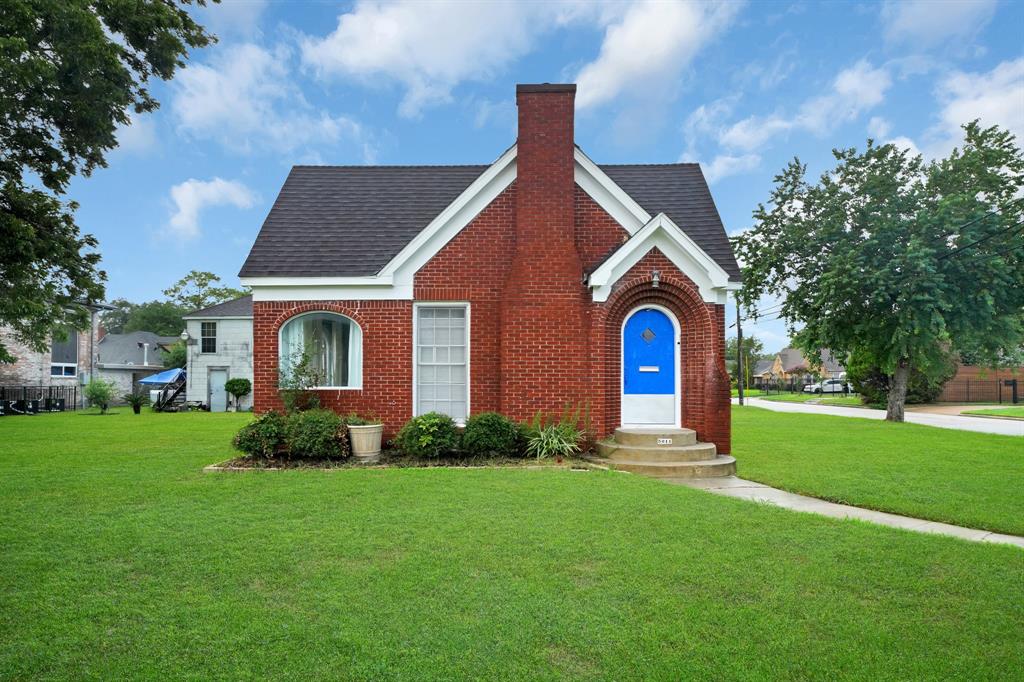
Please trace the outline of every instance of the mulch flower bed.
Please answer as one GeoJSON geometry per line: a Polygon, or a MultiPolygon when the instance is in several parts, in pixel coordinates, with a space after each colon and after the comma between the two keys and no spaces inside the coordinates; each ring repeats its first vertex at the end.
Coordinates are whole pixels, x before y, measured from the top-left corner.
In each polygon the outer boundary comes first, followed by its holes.
{"type": "Polygon", "coordinates": [[[205,467],[205,471],[237,471],[260,470],[311,469],[333,470],[338,469],[396,468],[428,468],[439,467],[462,468],[497,467],[554,467],[576,469],[587,469],[592,468],[588,463],[581,459],[539,460],[532,458],[446,456],[428,459],[411,457],[398,451],[383,451],[376,462],[364,463],[353,457],[342,459],[262,458],[238,457],[205,467]]]}

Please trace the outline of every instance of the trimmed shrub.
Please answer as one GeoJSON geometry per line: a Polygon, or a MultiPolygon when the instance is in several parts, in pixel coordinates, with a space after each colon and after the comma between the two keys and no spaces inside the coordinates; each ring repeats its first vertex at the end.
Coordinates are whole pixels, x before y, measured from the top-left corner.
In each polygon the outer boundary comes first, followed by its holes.
{"type": "Polygon", "coordinates": [[[319,409],[312,409],[289,415],[287,425],[287,443],[290,456],[295,457],[318,459],[329,459],[346,457],[349,453],[346,425],[340,416],[331,410],[319,409]]]}
{"type": "Polygon", "coordinates": [[[225,390],[234,397],[234,406],[237,408],[242,398],[250,394],[252,387],[250,380],[243,378],[233,378],[225,382],[225,390]]]}
{"type": "MultiPolygon", "coordinates": [[[[854,353],[847,364],[847,378],[854,391],[861,395],[863,403],[871,405],[883,405],[887,403],[891,377],[869,361],[863,361],[854,353]]],[[[930,377],[915,368],[911,369],[908,380],[906,404],[923,404],[932,402],[941,394],[943,387],[956,373],[956,366],[951,360],[940,369],[937,376],[930,377]]]]}
{"type": "Polygon", "coordinates": [[[467,452],[473,455],[515,456],[521,453],[520,440],[520,428],[515,422],[496,412],[486,412],[468,417],[462,439],[462,448],[467,452]]]}
{"type": "Polygon", "coordinates": [[[241,429],[236,435],[233,442],[235,448],[245,453],[251,457],[270,458],[274,457],[285,442],[287,431],[287,418],[273,410],[261,415],[241,429]]]}
{"type": "Polygon", "coordinates": [[[457,448],[459,443],[459,435],[454,420],[449,416],[435,412],[431,412],[413,418],[402,427],[395,439],[395,444],[406,454],[417,457],[434,458],[457,448]]]}

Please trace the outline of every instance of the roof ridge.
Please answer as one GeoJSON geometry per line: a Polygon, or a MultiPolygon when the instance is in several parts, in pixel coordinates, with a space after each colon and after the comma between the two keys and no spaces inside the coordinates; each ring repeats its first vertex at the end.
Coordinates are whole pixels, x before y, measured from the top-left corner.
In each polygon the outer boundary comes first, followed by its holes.
{"type": "Polygon", "coordinates": [[[478,164],[376,164],[372,165],[344,164],[295,164],[291,168],[303,168],[326,169],[330,168],[359,169],[392,169],[415,168],[476,168],[490,166],[486,163],[480,163],[478,164]]]}
{"type": "Polygon", "coordinates": [[[678,167],[682,166],[686,167],[691,166],[700,166],[700,162],[677,162],[673,163],[638,163],[628,164],[606,163],[598,163],[598,167],[678,167]]]}

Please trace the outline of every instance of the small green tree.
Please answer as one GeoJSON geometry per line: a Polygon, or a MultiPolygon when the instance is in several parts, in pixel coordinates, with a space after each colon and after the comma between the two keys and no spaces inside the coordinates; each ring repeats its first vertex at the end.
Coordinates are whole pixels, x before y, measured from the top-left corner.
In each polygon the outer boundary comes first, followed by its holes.
{"type": "MultiPolygon", "coordinates": [[[[758,360],[765,359],[763,343],[754,336],[744,336],[743,345],[744,385],[750,386],[754,366],[758,360]]],[[[734,382],[738,374],[737,366],[737,337],[729,337],[726,341],[725,359],[727,368],[734,382]]]]}
{"type": "Polygon", "coordinates": [[[94,378],[89,381],[84,390],[85,396],[91,406],[99,407],[101,414],[106,414],[110,403],[113,399],[115,391],[115,386],[112,382],[108,382],[94,378]]]}
{"type": "Polygon", "coordinates": [[[964,348],[991,363],[1020,347],[1024,337],[1024,204],[1024,156],[1010,133],[997,127],[983,128],[975,122],[965,125],[965,143],[946,158],[928,163],[890,144],[877,146],[870,139],[863,153],[850,149],[833,151],[837,164],[813,184],[806,180],[806,167],[795,159],[778,175],[768,206],[760,205],[754,213],[755,226],[735,240],[737,255],[745,265],[741,298],[748,307],[769,292],[784,299],[781,312],[795,343],[810,358],[826,347],[839,357],[855,355],[888,375],[887,419],[902,422],[910,372],[915,368],[933,380],[945,371],[951,355],[964,348]]]}
{"type": "Polygon", "coordinates": [[[279,393],[287,414],[291,414],[300,411],[318,408],[320,404],[319,397],[312,389],[324,384],[325,376],[324,372],[313,364],[311,354],[308,348],[295,353],[290,357],[283,360],[279,370],[279,393]]]}
{"type": "Polygon", "coordinates": [[[192,270],[183,278],[167,289],[163,290],[163,294],[174,304],[180,307],[187,313],[241,297],[248,293],[248,289],[240,289],[224,286],[216,286],[220,281],[220,277],[210,272],[192,270]]]}
{"type": "Polygon", "coordinates": [[[176,303],[168,301],[151,301],[145,303],[134,305],[124,326],[124,332],[141,331],[149,331],[162,336],[177,336],[185,326],[181,318],[187,311],[176,303]]]}
{"type": "Polygon", "coordinates": [[[237,409],[241,399],[251,393],[252,386],[250,380],[243,378],[231,378],[225,384],[225,389],[234,399],[234,404],[237,409]]]}
{"type": "Polygon", "coordinates": [[[184,368],[187,366],[188,354],[188,349],[185,341],[178,341],[169,347],[168,351],[164,353],[162,358],[164,367],[169,369],[172,368],[184,368]]]}

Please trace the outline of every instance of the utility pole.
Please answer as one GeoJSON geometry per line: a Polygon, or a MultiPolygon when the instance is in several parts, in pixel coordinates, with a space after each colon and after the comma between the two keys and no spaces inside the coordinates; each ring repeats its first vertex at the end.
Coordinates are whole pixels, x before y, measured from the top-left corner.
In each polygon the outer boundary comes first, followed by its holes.
{"type": "Polygon", "coordinates": [[[744,406],[744,378],[743,355],[743,347],[742,349],[743,340],[741,322],[741,305],[737,296],[736,300],[737,322],[736,320],[737,333],[737,383],[739,404],[744,406]]]}

